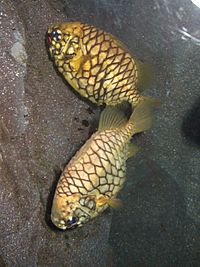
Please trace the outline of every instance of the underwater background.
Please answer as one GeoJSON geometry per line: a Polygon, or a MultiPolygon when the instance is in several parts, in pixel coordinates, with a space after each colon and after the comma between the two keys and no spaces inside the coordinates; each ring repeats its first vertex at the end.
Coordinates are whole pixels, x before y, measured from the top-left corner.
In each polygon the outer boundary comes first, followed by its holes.
{"type": "Polygon", "coordinates": [[[0,266],[109,266],[113,267],[200,266],[200,89],[200,8],[189,0],[122,0],[72,0],[68,1],[38,0],[1,0],[0,5],[0,60],[1,64],[0,113],[1,117],[0,150],[0,266]],[[52,198],[56,183],[60,174],[60,166],[66,163],[95,130],[99,118],[100,110],[75,94],[68,84],[58,75],[48,57],[45,41],[46,31],[49,25],[58,21],[69,21],[73,20],[93,24],[111,33],[124,42],[135,57],[151,65],[154,73],[152,84],[144,91],[145,95],[152,96],[161,100],[161,107],[155,111],[154,125],[151,130],[136,137],[133,141],[140,146],[140,153],[127,161],[127,181],[119,196],[123,201],[123,208],[117,211],[107,211],[101,216],[79,229],[64,232],[55,229],[49,219],[52,198]]]}

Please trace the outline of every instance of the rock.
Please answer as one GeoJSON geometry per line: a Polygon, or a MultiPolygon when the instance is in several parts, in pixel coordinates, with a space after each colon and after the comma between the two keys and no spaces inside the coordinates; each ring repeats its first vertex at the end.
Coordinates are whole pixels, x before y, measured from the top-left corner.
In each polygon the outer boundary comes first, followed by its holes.
{"type": "Polygon", "coordinates": [[[67,19],[63,14],[47,1],[15,1],[7,0],[0,3],[1,27],[1,49],[0,53],[1,69],[1,98],[0,112],[1,116],[0,125],[0,207],[1,211],[0,218],[0,265],[13,266],[93,266],[94,262],[97,262],[96,266],[106,266],[108,241],[111,216],[109,212],[105,212],[102,216],[82,228],[67,232],[56,230],[52,225],[49,218],[52,198],[54,189],[59,176],[58,166],[66,163],[88,138],[90,134],[91,126],[97,119],[98,111],[75,95],[69,87],[58,75],[49,59],[45,45],[45,34],[48,26],[55,21],[67,19]]]}

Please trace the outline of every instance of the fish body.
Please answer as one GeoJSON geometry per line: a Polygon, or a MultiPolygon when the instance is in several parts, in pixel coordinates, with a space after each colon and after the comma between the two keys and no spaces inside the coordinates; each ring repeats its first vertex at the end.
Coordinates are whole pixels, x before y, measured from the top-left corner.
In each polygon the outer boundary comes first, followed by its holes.
{"type": "Polygon", "coordinates": [[[149,70],[144,64],[133,58],[123,44],[112,35],[94,26],[78,22],[69,22],[65,23],[58,23],[48,28],[47,35],[47,42],[50,55],[58,70],[73,88],[81,95],[87,98],[94,103],[100,105],[104,104],[109,105],[115,105],[120,103],[123,101],[128,101],[134,106],[143,100],[147,98],[139,94],[138,89],[144,85],[149,79],[149,70]]]}
{"type": "Polygon", "coordinates": [[[140,103],[135,109],[129,120],[129,121],[118,107],[107,107],[102,113],[100,119],[99,128],[75,155],[64,169],[58,182],[55,193],[53,203],[51,215],[52,222],[59,228],[64,229],[71,228],[82,225],[102,212],[109,206],[115,207],[120,205],[120,201],[116,198],[119,191],[122,187],[126,178],[126,160],[137,152],[138,148],[129,142],[133,134],[146,130],[151,126],[151,117],[150,108],[144,103],[140,103]]]}

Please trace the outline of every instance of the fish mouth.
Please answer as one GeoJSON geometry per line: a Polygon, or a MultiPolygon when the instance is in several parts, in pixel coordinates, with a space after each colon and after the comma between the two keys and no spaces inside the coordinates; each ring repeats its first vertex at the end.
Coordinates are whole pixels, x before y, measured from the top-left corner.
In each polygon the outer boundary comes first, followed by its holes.
{"type": "Polygon", "coordinates": [[[49,55],[52,61],[61,60],[65,58],[62,52],[63,51],[58,51],[54,46],[50,45],[48,48],[49,52],[49,55]]]}
{"type": "Polygon", "coordinates": [[[56,51],[54,47],[50,46],[49,47],[49,53],[52,60],[54,60],[56,56],[56,51]]]}
{"type": "Polygon", "coordinates": [[[66,55],[65,54],[63,51],[62,47],[59,48],[61,49],[56,49],[56,47],[54,45],[50,44],[47,43],[47,45],[50,57],[53,60],[57,60],[55,59],[61,60],[66,59],[64,60],[71,59],[70,55],[69,57],[66,55]]]}

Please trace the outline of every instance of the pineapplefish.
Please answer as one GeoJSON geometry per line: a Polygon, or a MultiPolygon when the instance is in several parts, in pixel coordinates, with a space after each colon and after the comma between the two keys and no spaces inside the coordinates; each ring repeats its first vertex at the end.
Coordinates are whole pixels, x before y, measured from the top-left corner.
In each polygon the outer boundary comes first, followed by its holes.
{"type": "Polygon", "coordinates": [[[91,136],[91,137],[75,155],[66,166],[63,171],[58,182],[55,193],[51,213],[51,219],[55,226],[63,230],[73,228],[77,226],[81,226],[101,213],[110,206],[114,208],[120,206],[120,200],[116,198],[118,193],[121,189],[126,179],[126,160],[138,151],[138,147],[129,142],[132,135],[146,130],[150,128],[152,124],[152,117],[151,106],[146,102],[142,102],[136,106],[129,120],[126,117],[119,106],[107,106],[101,114],[98,131],[91,136]]]}
{"type": "Polygon", "coordinates": [[[151,75],[147,66],[131,56],[124,44],[108,33],[91,25],[78,22],[68,22],[66,23],[58,23],[48,28],[47,35],[47,44],[51,58],[58,70],[72,87],[82,96],[88,99],[94,103],[100,105],[104,104],[109,105],[115,105],[127,100],[134,106],[145,99],[157,103],[156,100],[140,95],[139,90],[143,89],[148,82],[151,75]]]}

